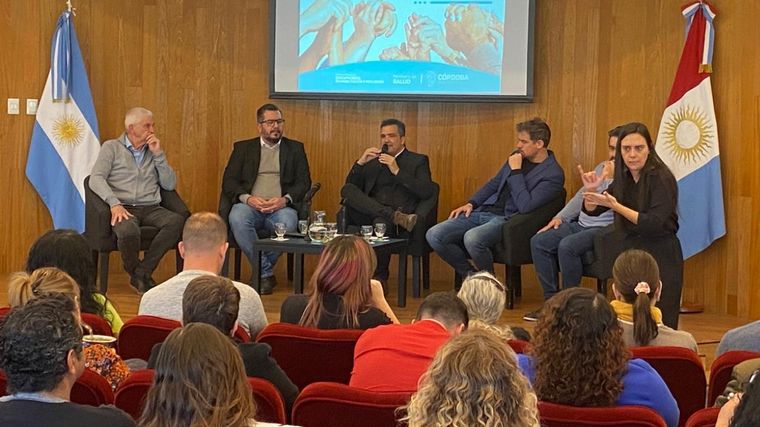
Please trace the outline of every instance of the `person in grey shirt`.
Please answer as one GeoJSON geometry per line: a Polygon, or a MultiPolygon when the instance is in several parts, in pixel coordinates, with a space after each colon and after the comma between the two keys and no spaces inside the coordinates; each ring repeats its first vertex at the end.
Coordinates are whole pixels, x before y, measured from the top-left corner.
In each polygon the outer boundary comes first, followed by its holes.
{"type": "Polygon", "coordinates": [[[160,189],[174,190],[176,186],[176,175],[168,163],[155,132],[153,113],[141,107],[134,107],[125,114],[125,132],[118,138],[104,142],[92,170],[89,184],[91,189],[111,207],[111,222],[125,269],[130,274],[130,285],[141,293],[156,285],[151,276],[163,255],[174,246],[179,238],[184,221],[182,216],[160,206],[160,189]],[[139,258],[141,225],[149,225],[159,229],[141,262],[139,258]]]}
{"type": "MultiPolygon", "coordinates": [[[[228,246],[227,239],[227,226],[218,214],[207,212],[194,213],[186,222],[183,231],[182,240],[179,244],[179,251],[184,260],[184,270],[180,273],[145,293],[140,301],[138,315],[148,315],[181,321],[183,317],[183,295],[189,283],[195,278],[206,275],[216,275],[220,272],[228,246]]],[[[240,294],[239,310],[237,320],[239,325],[254,338],[267,324],[267,319],[260,297],[252,287],[238,282],[232,282],[240,294]]]]}
{"type": "MultiPolygon", "coordinates": [[[[560,291],[558,272],[561,271],[564,289],[580,285],[583,270],[582,257],[587,251],[592,250],[594,237],[602,227],[612,224],[614,216],[611,211],[598,216],[589,216],[582,212],[583,193],[587,189],[581,188],[559,213],[531,239],[530,244],[532,257],[538,278],[543,290],[545,301],[560,291]]],[[[617,135],[619,128],[617,127],[608,132],[608,146],[609,158],[597,165],[594,171],[587,173],[579,166],[578,167],[586,186],[586,181],[600,191],[606,189],[612,181],[614,166],[614,157],[618,139],[617,135]]],[[[540,309],[526,314],[523,319],[529,321],[537,321],[540,309]]]]}

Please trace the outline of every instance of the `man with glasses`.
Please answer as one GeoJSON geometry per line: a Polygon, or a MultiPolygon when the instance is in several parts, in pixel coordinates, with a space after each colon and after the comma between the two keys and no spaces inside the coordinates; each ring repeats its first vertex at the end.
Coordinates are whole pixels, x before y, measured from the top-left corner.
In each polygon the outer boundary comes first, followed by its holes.
{"type": "MultiPolygon", "coordinates": [[[[310,171],[303,143],[283,137],[285,120],[279,108],[272,104],[264,104],[256,112],[259,137],[236,142],[223,175],[220,215],[227,220],[237,243],[252,263],[253,257],[253,245],[259,234],[270,237],[274,231],[274,224],[283,223],[288,231],[296,231],[298,215],[294,205],[302,200],[311,186],[310,171]]],[[[271,294],[276,281],[272,270],[280,253],[265,252],[261,262],[261,294],[271,294]]]]}
{"type": "MultiPolygon", "coordinates": [[[[530,243],[533,263],[540,283],[543,289],[544,300],[547,300],[560,291],[558,271],[561,271],[563,289],[579,286],[582,278],[583,268],[582,256],[593,248],[594,237],[602,228],[612,223],[614,218],[611,209],[598,216],[591,216],[582,212],[583,194],[586,189],[582,187],[558,214],[532,238],[530,243]]],[[[598,164],[593,172],[585,173],[579,164],[578,168],[583,180],[591,185],[600,193],[604,191],[612,181],[614,173],[614,163],[619,127],[616,127],[608,132],[607,146],[608,150],[608,159],[598,164]]],[[[527,321],[537,321],[540,309],[527,314],[522,318],[527,321]]]]}
{"type": "Polygon", "coordinates": [[[507,220],[518,213],[528,213],[551,201],[563,190],[564,174],[553,153],[547,148],[552,134],[549,127],[541,118],[536,118],[517,124],[517,142],[515,148],[497,174],[475,193],[467,203],[453,210],[447,220],[429,229],[426,235],[428,243],[443,260],[453,267],[462,278],[475,271],[487,270],[493,273],[493,257],[491,249],[502,240],[502,227],[507,220]]]}
{"type": "Polygon", "coordinates": [[[0,367],[7,377],[7,391],[11,394],[0,399],[0,425],[9,427],[66,426],[90,427],[101,426],[135,426],[134,421],[124,412],[111,406],[94,407],[70,402],[71,389],[86,369],[82,343],[83,334],[77,306],[74,300],[63,294],[55,293],[32,299],[25,305],[13,309],[0,324],[0,367]]]}

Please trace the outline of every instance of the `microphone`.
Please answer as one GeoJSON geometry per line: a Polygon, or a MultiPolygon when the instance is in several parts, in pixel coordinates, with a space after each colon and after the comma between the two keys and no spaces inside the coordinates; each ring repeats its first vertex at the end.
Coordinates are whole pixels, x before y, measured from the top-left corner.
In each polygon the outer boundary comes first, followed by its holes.
{"type": "Polygon", "coordinates": [[[386,154],[388,153],[388,148],[389,150],[388,144],[383,144],[381,148],[381,153],[386,154]]]}
{"type": "Polygon", "coordinates": [[[312,184],[311,188],[309,189],[305,195],[303,200],[306,202],[310,202],[312,199],[321,188],[321,183],[317,182],[317,183],[312,184]]]}

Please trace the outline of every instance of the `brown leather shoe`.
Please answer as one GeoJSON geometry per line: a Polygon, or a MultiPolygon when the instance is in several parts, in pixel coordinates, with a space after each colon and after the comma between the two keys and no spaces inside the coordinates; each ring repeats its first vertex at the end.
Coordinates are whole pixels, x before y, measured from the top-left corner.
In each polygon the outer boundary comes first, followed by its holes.
{"type": "Polygon", "coordinates": [[[393,224],[400,226],[406,230],[411,232],[416,224],[419,215],[413,214],[406,214],[398,210],[393,213],[393,224]]]}

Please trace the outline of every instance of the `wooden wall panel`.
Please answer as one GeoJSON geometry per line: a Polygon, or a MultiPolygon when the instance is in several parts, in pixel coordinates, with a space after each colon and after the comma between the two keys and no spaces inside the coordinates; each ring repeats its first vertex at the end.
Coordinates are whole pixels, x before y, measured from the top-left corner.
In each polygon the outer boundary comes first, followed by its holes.
{"type": "MultiPolygon", "coordinates": [[[[554,131],[551,146],[565,169],[567,190],[574,193],[581,185],[574,168],[578,162],[589,168],[605,155],[606,131],[614,125],[635,120],[647,123],[655,136],[683,43],[681,0],[541,0],[536,3],[535,102],[524,104],[490,104],[359,101],[275,100],[285,112],[287,135],[305,142],[314,180],[322,182],[322,192],[315,198],[315,207],[336,213],[340,187],[352,162],[367,146],[376,144],[379,120],[393,115],[407,121],[409,148],[430,155],[434,179],[442,185],[439,218],[460,204],[496,172],[514,145],[514,123],[533,116],[545,117],[554,131]]],[[[154,110],[161,140],[179,177],[179,190],[193,211],[216,210],[222,171],[234,141],[256,135],[254,110],[268,99],[268,0],[74,0],[77,11],[75,23],[89,75],[103,140],[121,134],[124,110],[138,104],[154,110]]],[[[755,212],[759,206],[760,120],[760,30],[752,18],[760,13],[760,3],[737,0],[714,0],[718,11],[713,83],[721,144],[728,235],[686,263],[684,301],[703,303],[711,312],[758,316],[760,312],[760,266],[754,260],[760,253],[760,227],[755,212]]],[[[0,113],[0,140],[5,145],[0,160],[0,197],[5,206],[0,211],[1,273],[19,269],[30,243],[52,224],[46,210],[23,174],[34,118],[26,115],[12,116],[0,113]]],[[[49,66],[49,44],[55,22],[65,3],[61,0],[5,0],[0,11],[0,48],[5,54],[0,66],[0,97],[39,98],[49,66]]],[[[433,279],[448,280],[452,272],[435,259],[433,279]]],[[[535,279],[531,267],[524,274],[529,292],[535,292],[535,279]]],[[[172,274],[166,262],[158,278],[172,274]]]]}

